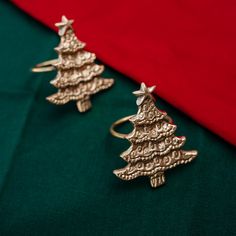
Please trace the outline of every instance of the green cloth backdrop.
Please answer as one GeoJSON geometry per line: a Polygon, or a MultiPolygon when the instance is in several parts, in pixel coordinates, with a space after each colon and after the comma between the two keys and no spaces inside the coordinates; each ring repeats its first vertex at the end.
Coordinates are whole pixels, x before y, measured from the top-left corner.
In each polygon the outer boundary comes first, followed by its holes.
{"type": "MultiPolygon", "coordinates": [[[[155,190],[151,188],[147,178],[141,178],[128,182],[122,181],[112,174],[113,169],[123,167],[126,163],[118,156],[130,146],[127,141],[114,138],[109,133],[109,128],[112,122],[124,116],[136,113],[137,109],[132,92],[140,87],[130,79],[107,67],[104,76],[115,78],[115,84],[111,89],[92,97],[93,109],[84,114],[78,113],[74,102],[64,106],[56,106],[48,103],[44,98],[56,91],[48,82],[54,77],[56,72],[37,74],[30,73],[30,68],[38,62],[56,57],[53,49],[58,43],[58,35],[39,24],[6,1],[1,1],[0,11],[0,123],[0,235],[109,235],[179,235],[183,236],[194,235],[236,235],[236,153],[235,148],[191,120],[185,115],[158,98],[157,102],[159,107],[168,112],[178,126],[177,134],[187,136],[187,142],[184,149],[197,149],[199,154],[196,160],[189,164],[171,170],[166,173],[166,185],[155,190]]],[[[131,127],[125,127],[122,131],[128,131],[131,127]]]]}

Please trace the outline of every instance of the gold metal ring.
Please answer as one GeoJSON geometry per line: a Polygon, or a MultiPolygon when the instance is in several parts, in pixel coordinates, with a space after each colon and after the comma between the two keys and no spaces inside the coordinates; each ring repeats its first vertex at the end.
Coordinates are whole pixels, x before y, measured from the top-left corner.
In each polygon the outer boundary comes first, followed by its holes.
{"type": "MultiPolygon", "coordinates": [[[[116,127],[128,121],[130,121],[128,120],[134,116],[135,115],[129,115],[131,116],[127,116],[120,119],[116,121],[112,124],[110,128],[110,132],[113,136],[119,138],[124,139],[130,134],[126,134],[120,133],[116,131],[115,130],[116,127]]],[[[173,123],[173,122],[172,118],[167,115],[164,119],[168,121],[169,123],[173,123]]]]}
{"type": "Polygon", "coordinates": [[[33,68],[32,67],[32,72],[47,72],[55,70],[55,68],[54,64],[58,62],[58,59],[51,59],[53,60],[49,60],[38,64],[33,68]]]}
{"type": "Polygon", "coordinates": [[[134,116],[132,115],[128,116],[127,116],[116,121],[111,125],[110,129],[110,133],[114,136],[118,138],[125,139],[128,134],[123,134],[116,131],[115,132],[115,127],[117,127],[117,126],[126,122],[129,121],[130,118],[134,116]]]}

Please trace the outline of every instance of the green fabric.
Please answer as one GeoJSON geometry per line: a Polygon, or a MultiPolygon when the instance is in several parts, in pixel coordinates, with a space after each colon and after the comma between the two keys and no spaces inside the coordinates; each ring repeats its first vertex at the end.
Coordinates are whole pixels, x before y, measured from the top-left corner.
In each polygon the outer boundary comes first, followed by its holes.
{"type": "MultiPolygon", "coordinates": [[[[0,80],[0,142],[0,235],[149,235],[236,235],[236,149],[191,120],[183,114],[158,98],[158,106],[168,112],[178,126],[177,135],[184,135],[188,138],[184,149],[197,149],[200,155],[192,163],[172,169],[166,173],[167,184],[158,189],[152,189],[147,178],[139,178],[130,182],[121,181],[111,171],[127,164],[118,156],[130,146],[127,141],[114,138],[109,134],[109,128],[112,122],[121,117],[136,113],[137,109],[132,91],[137,90],[139,85],[107,67],[105,76],[116,78],[115,86],[109,90],[92,97],[93,108],[86,114],[78,113],[74,102],[64,106],[56,106],[48,103],[44,98],[56,91],[49,83],[56,73],[32,74],[29,69],[36,63],[56,56],[52,49],[59,43],[57,35],[33,20],[7,2],[1,1],[0,14],[1,21],[0,42],[1,75],[0,80]]],[[[128,127],[122,130],[128,131],[128,127]]]]}

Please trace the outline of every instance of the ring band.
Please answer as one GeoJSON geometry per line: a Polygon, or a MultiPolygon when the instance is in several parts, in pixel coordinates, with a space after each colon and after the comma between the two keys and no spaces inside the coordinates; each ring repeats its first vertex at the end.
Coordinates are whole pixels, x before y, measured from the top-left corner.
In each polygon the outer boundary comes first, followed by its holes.
{"type": "Polygon", "coordinates": [[[125,139],[128,134],[123,134],[116,131],[115,132],[115,127],[117,127],[117,126],[126,122],[129,121],[130,118],[134,116],[132,115],[128,116],[127,116],[120,119],[116,121],[111,125],[110,129],[110,133],[114,136],[118,138],[125,139]]]}
{"type": "MultiPolygon", "coordinates": [[[[125,134],[117,132],[117,131],[114,129],[118,126],[128,121],[130,121],[128,120],[134,116],[135,115],[129,115],[131,116],[127,116],[120,119],[116,121],[112,124],[110,128],[110,132],[113,136],[119,138],[124,139],[130,134],[125,134]]],[[[173,122],[172,118],[167,115],[166,114],[165,118],[169,123],[173,123],[173,122]]]]}
{"type": "Polygon", "coordinates": [[[55,68],[54,64],[58,62],[58,59],[51,59],[53,60],[49,60],[38,64],[33,68],[32,67],[32,72],[47,72],[55,70],[55,68]]]}

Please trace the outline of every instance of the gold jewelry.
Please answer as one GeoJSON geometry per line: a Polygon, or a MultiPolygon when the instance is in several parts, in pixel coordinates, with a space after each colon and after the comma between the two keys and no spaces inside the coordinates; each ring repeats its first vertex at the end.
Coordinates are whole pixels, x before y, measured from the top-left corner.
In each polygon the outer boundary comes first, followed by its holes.
{"type": "Polygon", "coordinates": [[[32,67],[32,72],[47,72],[52,71],[56,69],[55,65],[54,67],[53,65],[59,62],[58,59],[51,59],[53,60],[49,60],[38,64],[33,68],[32,67]]]}
{"type": "Polygon", "coordinates": [[[91,108],[90,96],[102,90],[104,90],[112,86],[114,82],[114,79],[102,79],[100,76],[104,70],[104,66],[95,64],[94,62],[96,58],[95,54],[87,51],[83,50],[86,45],[85,43],[78,40],[74,33],[72,26],[73,20],[69,20],[64,16],[62,16],[62,21],[55,24],[59,29],[58,33],[61,38],[60,44],[55,49],[59,56],[58,59],[54,59],[37,64],[32,70],[32,72],[46,72],[54,70],[58,71],[56,78],[50,83],[58,89],[58,92],[48,97],[47,100],[57,105],[62,105],[73,100],[77,101],[77,107],[80,112],[84,112],[91,108]]]}
{"type": "Polygon", "coordinates": [[[114,170],[114,174],[123,180],[130,180],[142,176],[148,176],[150,179],[151,186],[155,188],[164,184],[165,180],[164,171],[172,168],[180,164],[185,164],[193,160],[197,155],[197,150],[185,151],[180,149],[184,144],[187,138],[174,136],[177,126],[173,124],[172,119],[168,116],[166,112],[159,110],[155,105],[154,97],[150,94],[154,91],[155,86],[149,88],[142,82],[140,90],[133,92],[138,98],[137,99],[138,111],[136,115],[128,116],[118,120],[112,124],[110,131],[113,136],[120,138],[125,138],[131,142],[130,148],[121,154],[121,158],[128,162],[127,166],[121,169],[114,170]],[[128,134],[122,134],[114,130],[119,125],[129,120],[134,126],[134,128],[132,132],[128,134]]]}
{"type": "MultiPolygon", "coordinates": [[[[129,135],[130,134],[125,134],[117,132],[114,128],[125,123],[126,122],[130,121],[131,118],[135,116],[136,115],[129,115],[131,116],[127,116],[120,119],[116,121],[111,125],[110,130],[111,134],[115,137],[123,139],[126,139],[129,135]]],[[[164,119],[170,123],[173,123],[172,118],[167,115],[166,116],[164,119]]]]}

